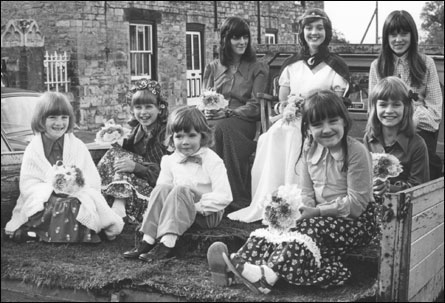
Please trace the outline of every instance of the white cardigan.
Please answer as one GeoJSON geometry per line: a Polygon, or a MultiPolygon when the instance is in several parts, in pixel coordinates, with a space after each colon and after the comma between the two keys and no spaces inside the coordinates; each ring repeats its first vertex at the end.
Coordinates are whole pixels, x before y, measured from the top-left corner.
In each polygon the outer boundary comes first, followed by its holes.
{"type": "MultiPolygon", "coordinates": [[[[97,232],[105,228],[105,233],[110,237],[118,235],[122,231],[124,224],[123,220],[110,208],[101,193],[101,183],[99,174],[90,153],[85,144],[71,133],[64,134],[63,161],[64,165],[75,165],[82,170],[85,180],[85,185],[83,189],[74,195],[81,203],[80,209],[76,219],[85,226],[97,232]]],[[[44,155],[44,151],[41,134],[37,134],[26,148],[24,153],[23,160],[20,172],[20,195],[13,211],[11,220],[6,224],[5,232],[13,232],[28,221],[29,217],[44,209],[44,203],[47,202],[53,190],[52,184],[53,170],[51,165],[44,155]]]]}

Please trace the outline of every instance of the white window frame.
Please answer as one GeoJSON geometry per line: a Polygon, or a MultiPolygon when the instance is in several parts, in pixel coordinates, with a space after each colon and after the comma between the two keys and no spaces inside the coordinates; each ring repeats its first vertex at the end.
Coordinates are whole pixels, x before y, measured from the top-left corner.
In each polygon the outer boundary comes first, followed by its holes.
{"type": "Polygon", "coordinates": [[[274,33],[265,33],[265,43],[268,44],[276,44],[276,34],[274,33]]]}
{"type": "Polygon", "coordinates": [[[150,24],[144,24],[130,23],[130,41],[129,45],[130,51],[130,68],[131,80],[134,81],[144,78],[152,78],[153,51],[153,26],[150,24]],[[134,35],[135,47],[136,48],[132,49],[132,35],[134,35]],[[136,34],[137,32],[141,34],[142,42],[141,44],[136,34]],[[139,65],[136,59],[140,53],[140,63],[139,65]],[[147,53],[148,55],[148,62],[145,62],[144,58],[147,53]],[[142,67],[142,69],[138,71],[138,65],[142,67]],[[148,38],[146,32],[148,32],[149,37],[148,38]],[[134,73],[132,72],[134,67],[134,73]]]}

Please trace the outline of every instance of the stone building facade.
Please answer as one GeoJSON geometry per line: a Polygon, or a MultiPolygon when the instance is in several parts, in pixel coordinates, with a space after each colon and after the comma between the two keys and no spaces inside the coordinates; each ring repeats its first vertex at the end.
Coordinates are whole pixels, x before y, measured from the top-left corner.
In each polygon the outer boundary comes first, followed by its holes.
{"type": "Polygon", "coordinates": [[[142,70],[161,83],[164,94],[171,107],[190,103],[191,97],[190,79],[191,69],[198,74],[202,73],[206,64],[218,56],[219,28],[225,17],[240,16],[248,21],[251,29],[253,46],[266,42],[285,43],[296,43],[297,19],[308,7],[324,7],[323,1],[46,1],[1,1],[2,46],[1,55],[6,65],[6,72],[14,86],[42,91],[46,90],[45,80],[46,76],[43,60],[44,53],[67,52],[69,59],[67,70],[70,84],[68,89],[77,113],[77,123],[81,128],[94,129],[110,118],[120,121],[127,120],[129,113],[126,94],[132,81],[138,78],[138,72],[142,70]],[[145,46],[133,53],[136,44],[145,46]],[[33,36],[34,40],[25,38],[33,36]]]}

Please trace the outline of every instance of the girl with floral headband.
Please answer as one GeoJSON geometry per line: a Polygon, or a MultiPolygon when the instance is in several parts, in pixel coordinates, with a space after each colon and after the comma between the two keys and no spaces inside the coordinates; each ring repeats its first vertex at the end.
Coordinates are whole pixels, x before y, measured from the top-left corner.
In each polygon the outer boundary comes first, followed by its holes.
{"type": "Polygon", "coordinates": [[[98,169],[102,179],[102,191],[112,205],[113,210],[122,217],[126,217],[127,221],[135,223],[142,222],[143,214],[147,206],[149,197],[159,175],[160,169],[160,162],[163,155],[167,154],[167,145],[165,141],[165,130],[168,113],[168,104],[161,95],[161,88],[159,83],[153,80],[141,79],[132,87],[131,108],[133,118],[128,124],[133,127],[128,137],[124,141],[122,147],[114,143],[111,148],[98,163],[98,169]]]}

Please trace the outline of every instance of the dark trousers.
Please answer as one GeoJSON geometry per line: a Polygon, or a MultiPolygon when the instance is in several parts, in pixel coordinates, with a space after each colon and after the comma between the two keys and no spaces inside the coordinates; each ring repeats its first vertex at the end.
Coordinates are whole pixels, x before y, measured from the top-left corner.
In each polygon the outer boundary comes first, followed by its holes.
{"type": "Polygon", "coordinates": [[[441,159],[436,153],[437,143],[439,131],[433,132],[426,131],[421,129],[418,133],[424,140],[427,146],[428,150],[429,162],[430,176],[430,180],[433,180],[443,176],[443,164],[441,159]]]}

